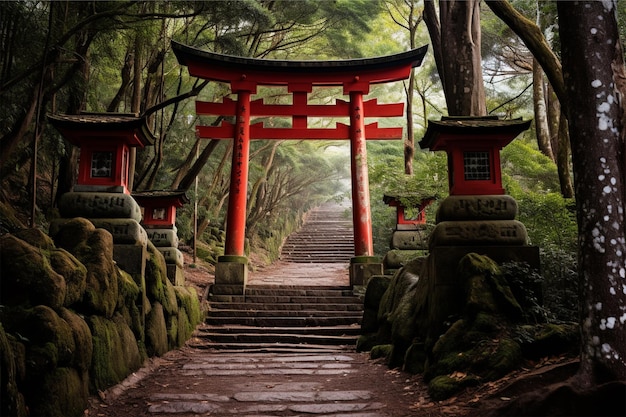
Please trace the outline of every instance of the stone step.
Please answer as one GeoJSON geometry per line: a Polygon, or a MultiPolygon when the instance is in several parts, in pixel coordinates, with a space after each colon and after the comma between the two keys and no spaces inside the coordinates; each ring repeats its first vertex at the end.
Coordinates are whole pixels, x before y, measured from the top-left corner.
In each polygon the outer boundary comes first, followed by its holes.
{"type": "Polygon", "coordinates": [[[362,318],[360,314],[351,316],[347,315],[329,317],[325,316],[311,317],[300,317],[294,316],[290,317],[280,316],[248,316],[244,317],[224,316],[217,316],[211,315],[204,320],[207,325],[224,326],[234,326],[238,325],[249,326],[257,326],[262,329],[265,327],[291,327],[314,326],[341,326],[357,324],[360,325],[362,318]]]}
{"type": "Polygon", "coordinates": [[[211,317],[341,317],[347,315],[351,317],[360,317],[360,312],[353,312],[330,310],[269,310],[251,310],[229,309],[223,308],[225,309],[212,309],[209,313],[211,317]]]}
{"type": "Polygon", "coordinates": [[[273,334],[306,334],[329,335],[359,335],[361,330],[360,325],[355,323],[347,325],[323,326],[266,326],[262,327],[251,325],[244,325],[236,324],[232,325],[212,326],[204,324],[199,326],[196,332],[198,336],[213,333],[218,331],[223,334],[237,334],[246,333],[251,334],[255,333],[260,334],[265,334],[270,331],[273,334]]]}
{"type": "Polygon", "coordinates": [[[249,294],[236,296],[222,296],[212,297],[211,301],[215,303],[225,303],[229,302],[233,303],[266,304],[361,304],[361,300],[357,297],[349,296],[344,297],[342,296],[330,295],[326,296],[322,295],[317,295],[307,296],[283,294],[269,295],[250,295],[249,294]],[[217,297],[222,297],[221,299],[217,297]]]}
{"type": "Polygon", "coordinates": [[[361,304],[351,303],[347,302],[334,304],[312,303],[298,303],[294,302],[280,303],[275,302],[271,303],[254,302],[236,303],[229,302],[227,303],[218,303],[214,302],[210,304],[212,309],[250,310],[278,310],[282,311],[287,310],[295,311],[300,310],[309,311],[313,310],[330,311],[339,311],[344,312],[349,311],[362,312],[363,308],[361,304]]]}
{"type": "Polygon", "coordinates": [[[358,336],[354,335],[313,334],[275,333],[266,332],[264,333],[232,333],[210,332],[200,332],[196,337],[212,343],[274,343],[279,342],[285,344],[341,345],[355,345],[358,336]]]}
{"type": "Polygon", "coordinates": [[[187,343],[191,348],[206,349],[231,353],[295,353],[299,354],[304,353],[320,354],[335,353],[339,353],[349,351],[354,351],[354,345],[324,345],[277,343],[271,343],[267,344],[261,343],[219,343],[209,342],[202,340],[192,339],[187,343]]]}

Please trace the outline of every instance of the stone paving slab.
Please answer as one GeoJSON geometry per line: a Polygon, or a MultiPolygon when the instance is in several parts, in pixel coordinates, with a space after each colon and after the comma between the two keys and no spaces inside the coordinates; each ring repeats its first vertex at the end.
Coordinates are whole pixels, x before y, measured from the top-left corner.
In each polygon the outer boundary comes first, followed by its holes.
{"type": "Polygon", "coordinates": [[[371,362],[366,354],[351,352],[336,354],[279,354],[275,353],[253,354],[213,353],[198,349],[184,348],[164,355],[159,366],[139,378],[135,376],[131,382],[122,385],[123,389],[112,389],[104,393],[106,404],[88,416],[117,417],[198,417],[202,416],[273,417],[319,416],[328,417],[402,417],[411,415],[410,406],[415,400],[400,387],[407,382],[399,374],[389,370],[385,365],[371,362]],[[389,398],[389,390],[394,384],[393,397],[389,398]]]}

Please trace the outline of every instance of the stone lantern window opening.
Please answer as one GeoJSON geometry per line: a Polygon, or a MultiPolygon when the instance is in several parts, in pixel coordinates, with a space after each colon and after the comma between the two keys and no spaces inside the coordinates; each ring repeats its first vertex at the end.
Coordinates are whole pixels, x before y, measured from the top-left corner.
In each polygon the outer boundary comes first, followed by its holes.
{"type": "Polygon", "coordinates": [[[166,208],[164,207],[156,207],[158,208],[154,208],[152,212],[152,218],[155,220],[162,220],[166,219],[166,208]]]}
{"type": "Polygon", "coordinates": [[[114,164],[113,155],[113,151],[94,151],[91,156],[91,178],[110,178],[115,168],[114,164]]]}
{"type": "Polygon", "coordinates": [[[491,165],[489,152],[485,151],[465,151],[463,154],[464,178],[469,181],[476,180],[491,180],[491,165]]]}

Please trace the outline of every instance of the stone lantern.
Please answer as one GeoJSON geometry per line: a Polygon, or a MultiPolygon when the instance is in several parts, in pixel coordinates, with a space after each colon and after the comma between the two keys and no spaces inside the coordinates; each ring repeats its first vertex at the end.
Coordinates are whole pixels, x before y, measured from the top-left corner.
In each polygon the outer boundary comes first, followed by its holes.
{"type": "Polygon", "coordinates": [[[449,196],[439,203],[436,218],[436,225],[429,239],[428,275],[433,278],[433,291],[429,314],[434,323],[443,323],[448,316],[459,314],[455,307],[463,305],[465,282],[458,282],[457,266],[462,258],[471,252],[487,256],[499,264],[510,262],[524,262],[537,271],[540,267],[538,247],[528,245],[528,235],[524,225],[515,219],[518,207],[515,199],[505,193],[502,183],[500,164],[500,150],[530,126],[531,121],[509,120],[489,117],[445,117],[438,121],[430,121],[424,137],[419,143],[422,148],[446,151],[448,158],[449,196]]]}
{"type": "Polygon", "coordinates": [[[409,260],[424,253],[428,248],[428,230],[427,230],[425,209],[436,199],[433,197],[421,198],[414,194],[405,193],[401,194],[385,194],[382,201],[389,206],[396,208],[396,225],[390,240],[390,251],[383,257],[383,266],[386,274],[388,274],[400,268],[409,260]],[[414,203],[407,203],[409,200],[414,203]]]}
{"type": "Polygon", "coordinates": [[[449,191],[450,195],[500,195],[505,193],[502,183],[500,161],[500,150],[530,126],[531,121],[525,121],[521,119],[509,120],[503,120],[497,117],[486,116],[484,117],[444,117],[439,121],[429,120],[427,131],[424,137],[419,143],[421,148],[428,148],[433,151],[443,150],[447,153],[448,165],[449,191]]]}
{"type": "Polygon", "coordinates": [[[143,209],[143,215],[142,224],[147,232],[148,238],[163,255],[166,261],[168,277],[174,285],[184,285],[183,260],[182,254],[178,249],[178,242],[177,229],[175,224],[176,218],[176,209],[189,202],[189,200],[184,191],[174,190],[165,190],[163,191],[150,191],[136,192],[132,194],[133,197],[143,209]]]}
{"type": "Polygon", "coordinates": [[[147,126],[145,118],[129,114],[103,113],[88,113],[77,115],[49,115],[48,118],[52,125],[71,143],[80,148],[80,154],[78,178],[73,191],[96,191],[113,192],[129,194],[129,170],[130,148],[135,147],[143,148],[154,143],[154,138],[147,126]]]}
{"type": "Polygon", "coordinates": [[[96,227],[105,229],[112,234],[114,245],[114,259],[121,268],[133,275],[144,276],[147,253],[147,234],[140,224],[141,218],[141,208],[130,194],[129,187],[130,163],[130,148],[142,148],[153,144],[155,139],[148,127],[145,118],[130,114],[106,113],[87,113],[76,115],[48,115],[49,121],[69,142],[80,148],[79,172],[77,182],[71,191],[63,195],[59,202],[59,210],[62,217],[51,224],[50,231],[52,236],[64,222],[76,217],[88,218],[96,227]]]}

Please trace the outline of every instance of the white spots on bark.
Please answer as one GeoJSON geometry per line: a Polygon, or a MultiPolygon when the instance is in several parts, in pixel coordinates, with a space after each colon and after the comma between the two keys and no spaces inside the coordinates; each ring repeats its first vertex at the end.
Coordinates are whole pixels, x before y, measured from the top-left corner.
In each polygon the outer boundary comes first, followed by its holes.
{"type": "Polygon", "coordinates": [[[621,316],[620,316],[619,320],[622,325],[626,323],[626,313],[621,316]]]}
{"type": "Polygon", "coordinates": [[[616,318],[614,317],[609,317],[605,319],[601,319],[600,325],[600,329],[603,330],[609,329],[613,329],[616,323],[616,318]]]}
{"type": "MultiPolygon", "coordinates": [[[[614,3],[613,0],[602,0],[602,4],[606,12],[610,12],[612,11],[614,7],[614,3]]],[[[599,16],[599,19],[601,20],[604,18],[601,16],[599,16]]]]}
{"type": "Polygon", "coordinates": [[[598,311],[600,311],[602,308],[602,304],[601,302],[597,302],[595,305],[595,309],[598,311]]]}

